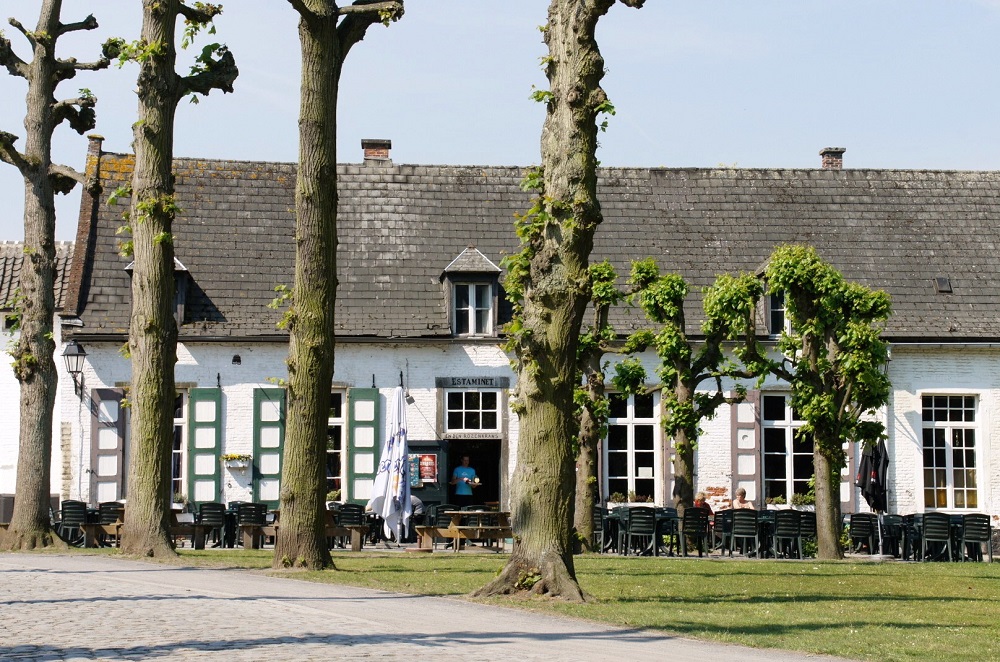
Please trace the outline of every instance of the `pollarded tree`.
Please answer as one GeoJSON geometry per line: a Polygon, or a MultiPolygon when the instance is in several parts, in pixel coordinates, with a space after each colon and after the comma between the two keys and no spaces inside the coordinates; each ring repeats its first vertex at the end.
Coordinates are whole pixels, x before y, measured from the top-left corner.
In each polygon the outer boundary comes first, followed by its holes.
{"type": "MultiPolygon", "coordinates": [[[[754,376],[750,370],[741,369],[726,357],[724,343],[746,329],[741,321],[722,314],[724,302],[734,294],[735,281],[723,275],[704,294],[705,319],[702,325],[703,338],[696,340],[687,335],[684,307],[689,291],[687,283],[677,274],[660,275],[656,262],[650,259],[633,263],[630,283],[638,292],[635,297],[649,320],[661,326],[658,331],[644,330],[632,334],[626,342],[625,351],[630,354],[653,347],[659,359],[657,373],[662,383],[663,428],[668,438],[673,439],[674,453],[673,469],[674,477],[673,501],[680,514],[693,503],[694,456],[702,420],[713,418],[720,405],[741,401],[745,396],[745,388],[737,383],[733,389],[734,395],[728,397],[723,387],[723,379],[744,379],[754,376]]],[[[634,383],[645,378],[645,371],[637,360],[624,361],[619,370],[619,380],[629,379],[634,383]]]]}
{"type": "Polygon", "coordinates": [[[60,82],[74,78],[78,71],[98,70],[109,66],[106,58],[88,64],[56,57],[56,43],[63,34],[99,27],[93,15],[78,23],[60,23],[62,0],[46,0],[42,5],[36,30],[30,31],[12,17],[9,23],[26,38],[34,54],[29,63],[16,55],[9,40],[0,31],[0,63],[14,76],[24,78],[28,84],[25,121],[26,141],[23,153],[14,146],[17,136],[0,131],[0,160],[17,167],[25,182],[24,229],[24,261],[20,277],[20,292],[16,304],[20,334],[12,350],[14,373],[21,385],[19,447],[16,483],[17,498],[4,546],[9,549],[28,549],[61,544],[49,526],[49,502],[53,412],[57,382],[53,334],[55,255],[55,193],[67,193],[85,177],[71,168],[51,163],[51,144],[55,129],[66,120],[80,135],[94,127],[96,98],[84,89],[77,98],[56,101],[55,92],[60,82]]]}
{"type": "Polygon", "coordinates": [[[874,443],[885,436],[884,424],[875,418],[877,411],[887,403],[891,384],[882,368],[888,359],[888,345],[881,337],[882,329],[892,310],[888,293],[847,281],[836,269],[822,260],[813,248],[799,245],[785,245],[774,251],[764,272],[771,296],[784,294],[791,333],[782,333],[778,348],[787,359],[773,371],[792,385],[791,404],[805,422],[801,432],[813,438],[818,547],[819,558],[841,558],[840,474],[847,461],[844,446],[850,442],[874,443]]]}
{"type": "MultiPolygon", "coordinates": [[[[616,4],[615,0],[551,0],[544,36],[549,52],[543,63],[550,88],[533,96],[547,105],[541,140],[542,168],[532,180],[540,190],[534,206],[516,224],[523,250],[506,261],[508,272],[506,286],[515,306],[515,319],[509,329],[510,345],[516,359],[517,381],[515,397],[520,426],[516,468],[511,483],[511,504],[516,543],[506,566],[495,580],[477,591],[478,596],[529,590],[534,593],[583,600],[573,565],[571,533],[575,488],[573,440],[579,428],[574,405],[578,337],[588,299],[588,260],[602,215],[597,195],[597,116],[612,107],[600,83],[606,71],[594,33],[600,19],[616,4]]],[[[629,7],[640,8],[645,0],[620,0],[629,7]]]]}
{"type": "Polygon", "coordinates": [[[145,556],[170,556],[175,554],[167,532],[170,496],[172,434],[175,393],[174,366],[176,359],[177,327],[174,317],[174,255],[172,223],[179,210],[174,195],[173,166],[174,118],[178,103],[188,95],[206,95],[217,89],[230,93],[238,72],[234,59],[225,46],[214,44],[204,47],[187,77],[176,73],[176,29],[179,17],[184,19],[184,46],[203,28],[211,29],[212,19],[221,12],[221,6],[198,2],[190,6],[179,0],[143,0],[143,20],[140,41],[131,44],[115,39],[106,46],[107,54],[122,61],[136,61],[140,68],[137,84],[138,120],[133,126],[135,163],[131,185],[130,224],[134,265],[132,276],[132,308],[128,343],[132,367],[130,462],[128,476],[128,504],[121,545],[124,553],[145,556]]]}
{"type": "Polygon", "coordinates": [[[353,4],[341,7],[332,0],[288,0],[300,15],[301,79],[299,133],[299,159],[296,188],[296,263],[291,305],[283,320],[290,334],[288,366],[288,410],[281,483],[281,523],[274,552],[274,567],[294,564],[317,569],[333,565],[325,541],[325,468],[327,421],[334,364],[334,310],[336,293],[337,207],[336,137],[339,82],[343,64],[351,48],[363,39],[369,27],[376,23],[388,23],[403,16],[403,1],[356,0],[353,4]]]}
{"type": "Polygon", "coordinates": [[[763,273],[770,296],[783,296],[790,329],[782,333],[777,346],[782,358],[776,361],[764,354],[753,332],[754,309],[763,289],[746,287],[741,302],[734,297],[728,311],[736,322],[749,326],[745,345],[738,351],[741,359],[786,381],[791,386],[791,406],[805,422],[800,433],[812,437],[819,558],[834,559],[844,556],[839,544],[841,525],[839,486],[841,471],[848,461],[843,447],[851,442],[874,443],[885,436],[884,424],[877,420],[877,411],[887,403],[891,384],[882,369],[888,358],[888,345],[880,336],[891,309],[889,294],[847,281],[836,269],[822,260],[812,246],[782,245],[773,252],[763,273]]]}

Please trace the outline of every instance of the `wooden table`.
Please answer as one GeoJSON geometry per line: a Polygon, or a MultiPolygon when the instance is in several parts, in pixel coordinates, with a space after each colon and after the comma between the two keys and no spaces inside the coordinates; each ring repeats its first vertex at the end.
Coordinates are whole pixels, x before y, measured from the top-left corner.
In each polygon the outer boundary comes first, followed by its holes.
{"type": "Polygon", "coordinates": [[[434,538],[452,538],[452,550],[456,552],[460,549],[463,540],[495,540],[499,542],[501,549],[505,540],[513,536],[510,524],[510,513],[505,511],[444,511],[440,513],[449,517],[451,521],[448,527],[425,526],[415,527],[420,537],[418,547],[422,549],[433,549],[434,538]],[[462,524],[462,518],[495,518],[496,524],[462,524]]]}

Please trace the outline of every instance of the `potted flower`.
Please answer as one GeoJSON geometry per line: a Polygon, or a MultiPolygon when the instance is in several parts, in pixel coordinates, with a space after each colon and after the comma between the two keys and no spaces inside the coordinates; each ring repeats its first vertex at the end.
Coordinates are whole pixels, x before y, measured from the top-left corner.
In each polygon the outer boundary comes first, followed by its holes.
{"type": "Polygon", "coordinates": [[[221,459],[225,466],[229,468],[244,469],[248,467],[252,457],[248,454],[240,454],[229,453],[221,455],[221,459]]]}

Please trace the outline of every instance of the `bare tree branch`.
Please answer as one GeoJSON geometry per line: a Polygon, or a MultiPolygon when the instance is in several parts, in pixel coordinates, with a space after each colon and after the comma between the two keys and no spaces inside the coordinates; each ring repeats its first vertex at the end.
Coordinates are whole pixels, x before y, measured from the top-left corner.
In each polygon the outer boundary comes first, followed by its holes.
{"type": "Polygon", "coordinates": [[[86,185],[86,176],[71,167],[59,164],[50,164],[48,176],[53,188],[54,192],[60,194],[67,194],[72,191],[76,184],[86,185]]]}
{"type": "Polygon", "coordinates": [[[16,18],[12,17],[8,19],[9,24],[22,33],[32,46],[36,45],[36,40],[32,33],[25,28],[16,18]]]}
{"type": "Polygon", "coordinates": [[[368,28],[375,23],[382,22],[384,12],[389,12],[392,20],[397,20],[403,15],[404,9],[403,0],[394,0],[387,2],[375,0],[358,0],[353,5],[339,9],[339,14],[346,16],[337,28],[341,47],[342,60],[345,59],[350,50],[354,45],[363,40],[368,28]]]}
{"type": "Polygon", "coordinates": [[[14,148],[14,143],[19,139],[16,135],[0,131],[0,161],[13,165],[23,174],[28,170],[29,164],[23,155],[14,148]]]}
{"type": "Polygon", "coordinates": [[[105,69],[110,65],[110,59],[103,57],[97,61],[80,63],[74,58],[57,61],[60,66],[64,65],[76,71],[95,71],[105,69]]]}
{"type": "Polygon", "coordinates": [[[312,14],[311,10],[306,6],[302,0],[287,0],[297,12],[304,18],[311,16],[312,14]]]}
{"type": "Polygon", "coordinates": [[[70,125],[79,135],[91,130],[96,126],[96,116],[93,108],[97,101],[96,97],[80,97],[78,98],[61,101],[53,105],[53,115],[56,126],[64,121],[69,121],[70,125]]]}
{"type": "Polygon", "coordinates": [[[201,9],[184,4],[184,2],[178,2],[178,12],[189,22],[200,24],[206,24],[211,22],[214,17],[221,13],[222,9],[221,5],[204,4],[205,9],[201,9]]]}
{"type": "Polygon", "coordinates": [[[228,49],[222,47],[216,53],[221,55],[218,59],[209,57],[203,58],[204,70],[180,79],[180,83],[178,87],[178,99],[189,93],[207,95],[214,89],[219,89],[226,93],[233,92],[233,84],[239,73],[234,57],[228,49]]]}
{"type": "Polygon", "coordinates": [[[67,24],[60,24],[56,32],[57,36],[76,31],[89,30],[95,29],[99,26],[95,17],[91,14],[85,19],[79,22],[67,24]]]}
{"type": "Polygon", "coordinates": [[[0,64],[4,65],[12,75],[27,79],[28,75],[28,65],[13,52],[10,41],[2,36],[0,36],[0,64]]]}

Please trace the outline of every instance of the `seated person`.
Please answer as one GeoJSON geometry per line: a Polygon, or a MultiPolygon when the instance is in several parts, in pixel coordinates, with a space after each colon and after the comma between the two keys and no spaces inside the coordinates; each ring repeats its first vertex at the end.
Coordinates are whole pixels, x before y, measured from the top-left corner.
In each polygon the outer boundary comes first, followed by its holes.
{"type": "Polygon", "coordinates": [[[703,508],[707,510],[710,515],[714,514],[712,509],[707,500],[707,496],[705,492],[698,492],[695,498],[693,505],[694,507],[703,508]]]}
{"type": "Polygon", "coordinates": [[[733,509],[754,509],[754,504],[750,501],[746,500],[746,490],[743,488],[738,488],[735,493],[735,498],[733,499],[732,506],[733,509]]]}

